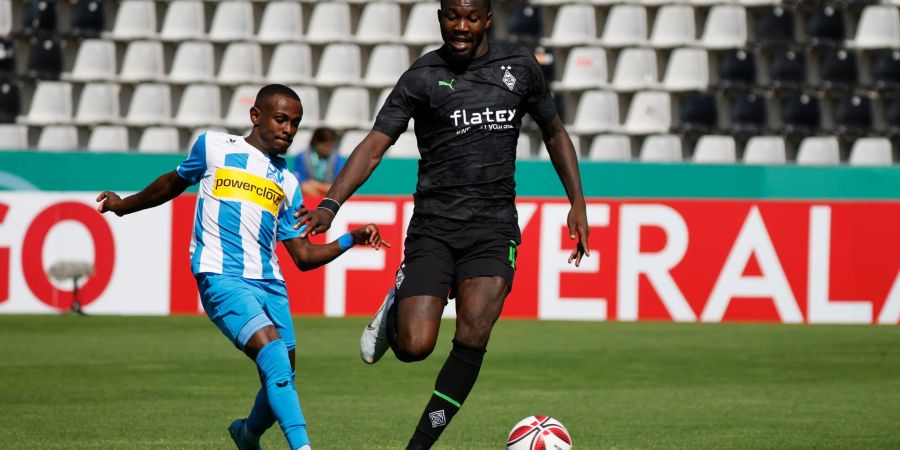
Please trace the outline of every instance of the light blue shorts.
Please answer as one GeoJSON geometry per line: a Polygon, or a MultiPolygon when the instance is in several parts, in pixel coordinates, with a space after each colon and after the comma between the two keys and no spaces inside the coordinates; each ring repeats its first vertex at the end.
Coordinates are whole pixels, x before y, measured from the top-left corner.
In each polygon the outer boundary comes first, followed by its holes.
{"type": "Polygon", "coordinates": [[[259,280],[209,273],[196,274],[202,305],[208,316],[222,332],[238,348],[243,350],[250,337],[257,331],[266,326],[274,326],[290,352],[296,347],[296,339],[290,311],[285,282],[278,280],[259,280]]]}

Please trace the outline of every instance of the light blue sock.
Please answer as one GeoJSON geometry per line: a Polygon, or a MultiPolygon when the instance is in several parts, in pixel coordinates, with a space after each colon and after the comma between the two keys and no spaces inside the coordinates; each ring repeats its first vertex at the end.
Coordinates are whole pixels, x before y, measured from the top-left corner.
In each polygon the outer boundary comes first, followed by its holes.
{"type": "Polygon", "coordinates": [[[258,354],[256,360],[257,365],[262,374],[269,405],[273,414],[279,423],[291,449],[297,449],[310,443],[307,433],[305,419],[302,412],[294,385],[287,347],[281,339],[272,341],[262,348],[258,354]]]}

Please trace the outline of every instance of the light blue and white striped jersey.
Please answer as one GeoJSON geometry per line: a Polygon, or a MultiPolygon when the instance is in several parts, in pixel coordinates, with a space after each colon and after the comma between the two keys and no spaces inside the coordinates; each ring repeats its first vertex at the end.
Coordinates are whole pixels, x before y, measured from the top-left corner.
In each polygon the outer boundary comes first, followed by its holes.
{"type": "Polygon", "coordinates": [[[254,279],[283,279],[275,252],[276,242],[298,237],[300,232],[292,227],[294,221],[293,214],[302,204],[302,196],[297,179],[287,168],[285,158],[271,158],[245,141],[243,137],[216,132],[207,132],[199,137],[193,146],[189,156],[176,169],[178,175],[193,184],[200,182],[191,247],[191,265],[193,273],[215,273],[254,279]]]}

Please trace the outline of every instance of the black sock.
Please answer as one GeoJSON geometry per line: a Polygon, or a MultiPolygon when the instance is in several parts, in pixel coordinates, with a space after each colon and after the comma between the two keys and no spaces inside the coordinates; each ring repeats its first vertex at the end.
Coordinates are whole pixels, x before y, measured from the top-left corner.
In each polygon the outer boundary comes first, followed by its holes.
{"type": "Polygon", "coordinates": [[[422,415],[407,449],[427,449],[431,447],[452,419],[463,403],[473,387],[478,375],[484,357],[485,349],[471,347],[454,340],[452,350],[436,379],[435,390],[422,415]]]}

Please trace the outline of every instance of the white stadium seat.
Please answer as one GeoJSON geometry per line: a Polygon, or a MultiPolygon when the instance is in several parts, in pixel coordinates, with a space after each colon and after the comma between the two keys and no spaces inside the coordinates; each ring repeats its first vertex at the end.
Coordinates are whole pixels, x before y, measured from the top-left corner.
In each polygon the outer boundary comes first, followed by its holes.
{"type": "Polygon", "coordinates": [[[265,43],[278,44],[291,41],[295,41],[303,39],[303,15],[301,5],[298,3],[290,1],[275,1],[267,3],[262,16],[260,28],[257,37],[259,41],[265,43]]]}
{"type": "Polygon", "coordinates": [[[660,133],[667,132],[671,125],[671,99],[668,93],[647,91],[642,91],[635,94],[631,102],[624,125],[624,131],[631,134],[641,134],[660,133]]]}
{"type": "Polygon", "coordinates": [[[421,2],[413,5],[409,14],[403,38],[404,42],[415,45],[421,45],[441,43],[442,39],[436,13],[440,8],[439,2],[421,2]]]}
{"type": "Polygon", "coordinates": [[[693,48],[678,48],[673,50],[670,56],[662,84],[663,89],[669,91],[707,90],[709,82],[709,64],[707,51],[703,49],[693,48]]]}
{"type": "Polygon", "coordinates": [[[401,12],[398,4],[390,2],[372,2],[366,4],[361,15],[356,36],[356,42],[371,44],[378,43],[386,43],[397,42],[401,37],[401,12]]]}
{"type": "Polygon", "coordinates": [[[420,158],[420,154],[415,133],[411,131],[406,131],[400,135],[391,148],[387,151],[386,156],[390,158],[411,158],[418,159],[420,158]]]}
{"type": "Polygon", "coordinates": [[[298,130],[294,137],[291,145],[288,149],[286,153],[287,156],[295,156],[302,151],[306,150],[309,146],[310,142],[313,132],[313,130],[309,129],[302,129],[298,130]]]}
{"type": "Polygon", "coordinates": [[[520,133],[519,137],[517,141],[516,154],[517,159],[531,159],[534,157],[533,153],[531,139],[529,135],[525,133],[520,133]]]}
{"type": "Polygon", "coordinates": [[[78,143],[78,134],[75,126],[63,125],[53,125],[42,127],[36,147],[40,150],[56,151],[73,150],[77,150],[79,146],[78,143]]]}
{"type": "Polygon", "coordinates": [[[257,83],[263,81],[263,63],[262,50],[259,44],[250,42],[236,42],[227,45],[222,60],[218,78],[219,83],[233,84],[238,83],[257,83]]]}
{"type": "Polygon", "coordinates": [[[549,38],[544,40],[545,45],[556,46],[571,46],[591,44],[595,44],[597,40],[597,24],[593,6],[584,4],[567,4],[559,7],[554,23],[552,32],[549,38]]]}
{"type": "Polygon", "coordinates": [[[81,44],[78,49],[73,69],[68,78],[72,80],[82,81],[103,80],[113,80],[116,76],[116,53],[114,41],[99,39],[86,39],[81,44]]]}
{"type": "Polygon", "coordinates": [[[306,37],[309,42],[325,44],[325,43],[347,41],[351,38],[352,34],[351,27],[351,16],[349,4],[343,3],[317,2],[311,14],[308,31],[306,37]]]}
{"type": "Polygon", "coordinates": [[[647,44],[647,11],[643,6],[630,4],[620,4],[612,7],[606,20],[601,40],[602,44],[607,47],[619,47],[643,45],[647,44]]]}
{"type": "Polygon", "coordinates": [[[120,40],[152,38],[157,36],[157,19],[155,2],[152,0],[131,0],[120,2],[110,37],[120,40]]]}
{"type": "Polygon", "coordinates": [[[28,148],[28,131],[27,126],[19,124],[0,124],[0,150],[23,150],[28,148]]]}
{"type": "Polygon", "coordinates": [[[128,140],[128,131],[126,127],[113,125],[105,125],[96,127],[92,130],[86,146],[88,151],[109,152],[124,152],[129,149],[128,140]]]}
{"type": "Polygon", "coordinates": [[[72,85],[67,82],[41,81],[37,86],[33,95],[26,122],[32,124],[40,124],[64,123],[71,121],[73,110],[72,85]]]}
{"type": "Polygon", "coordinates": [[[778,165],[783,165],[786,161],[786,145],[783,137],[773,136],[754,136],[749,139],[745,147],[743,159],[745,164],[778,165]]]}
{"type": "Polygon", "coordinates": [[[198,0],[169,1],[159,38],[162,40],[171,41],[196,40],[206,38],[206,27],[204,7],[203,2],[198,0]]]}
{"type": "Polygon", "coordinates": [[[741,48],[746,44],[748,33],[746,11],[742,6],[730,5],[718,5],[711,8],[706,20],[702,38],[702,45],[707,48],[715,49],[734,48],[741,48]]]}
{"type": "Polygon", "coordinates": [[[170,81],[178,83],[203,82],[210,82],[215,80],[214,71],[214,52],[213,45],[208,42],[204,42],[189,41],[180,44],[176,50],[171,70],[169,76],[170,81]]]}
{"type": "Polygon", "coordinates": [[[854,41],[848,42],[848,46],[866,49],[885,48],[900,48],[900,8],[886,5],[871,5],[864,9],[859,20],[854,41]]]}
{"type": "Polygon", "coordinates": [[[318,88],[307,86],[291,86],[293,90],[297,93],[300,98],[303,109],[303,117],[300,126],[305,128],[310,127],[314,127],[319,124],[321,117],[321,106],[318,88]]]}
{"type": "Polygon", "coordinates": [[[12,8],[12,0],[0,0],[0,36],[8,36],[12,28],[13,17],[12,8]]]}
{"type": "Polygon", "coordinates": [[[361,80],[361,61],[360,48],[354,44],[329,44],[324,49],[320,58],[316,78],[316,83],[323,86],[334,86],[348,84],[359,84],[361,80]]]}
{"type": "Polygon", "coordinates": [[[222,116],[221,99],[221,95],[219,87],[215,85],[192,84],[186,87],[182,95],[175,121],[177,125],[191,127],[206,126],[219,123],[222,116]]]}
{"type": "Polygon", "coordinates": [[[117,121],[119,118],[119,85],[111,83],[90,83],[85,85],[80,95],[80,99],[75,117],[76,122],[83,124],[105,123],[117,121]]]}
{"type": "Polygon", "coordinates": [[[217,6],[213,16],[209,36],[210,40],[221,42],[228,42],[238,40],[254,40],[254,20],[252,4],[248,1],[229,0],[231,1],[214,2],[217,6]]]}
{"type": "Polygon", "coordinates": [[[325,124],[334,128],[344,129],[351,128],[364,128],[372,126],[370,122],[371,117],[369,109],[369,95],[367,89],[358,87],[342,87],[334,90],[331,95],[325,115],[324,120],[325,124]]]}
{"type": "Polygon", "coordinates": [[[162,43],[156,41],[132,41],[128,46],[124,57],[121,71],[119,76],[121,81],[127,82],[150,81],[155,81],[165,79],[164,56],[162,43]]]}
{"type": "Polygon", "coordinates": [[[606,87],[608,78],[608,68],[606,50],[599,47],[575,47],[569,51],[563,71],[562,79],[553,85],[556,90],[579,90],[606,87]]]}
{"type": "Polygon", "coordinates": [[[618,161],[623,162],[631,160],[631,142],[628,136],[616,134],[604,134],[595,136],[592,141],[588,154],[588,159],[594,161],[601,161],[614,162],[618,161]]]}
{"type": "Polygon", "coordinates": [[[591,134],[617,130],[620,126],[618,97],[614,92],[595,90],[583,92],[579,100],[571,130],[577,134],[591,134]]]}
{"type": "Polygon", "coordinates": [[[144,129],[138,143],[137,150],[142,153],[176,153],[181,151],[179,140],[179,134],[177,129],[173,127],[149,127],[144,129]]]}
{"type": "Polygon", "coordinates": [[[656,55],[653,49],[647,48],[626,48],[620,54],[616,66],[612,81],[612,87],[617,91],[632,91],[644,89],[653,88],[657,86],[658,73],[656,55]]]}
{"type": "Polygon", "coordinates": [[[129,110],[125,120],[130,125],[138,126],[159,124],[171,121],[172,113],[172,107],[171,90],[169,84],[153,83],[146,83],[136,86],[130,102],[129,110]]]}
{"type": "Polygon", "coordinates": [[[642,144],[640,152],[639,159],[644,162],[659,162],[663,163],[676,162],[681,162],[683,159],[681,139],[677,136],[671,135],[652,135],[646,137],[642,144]]]}
{"type": "Polygon", "coordinates": [[[839,143],[836,137],[832,136],[817,136],[815,137],[808,137],[802,140],[798,150],[796,162],[800,165],[835,165],[840,164],[839,143]]]}
{"type": "Polygon", "coordinates": [[[736,162],[736,143],[733,137],[729,136],[705,135],[700,138],[696,144],[693,155],[693,161],[697,163],[707,163],[730,164],[736,162]]]}
{"type": "Polygon", "coordinates": [[[404,45],[386,44],[375,46],[370,55],[365,77],[364,84],[370,87],[382,87],[395,85],[400,76],[410,65],[408,48],[404,45]]]}
{"type": "MultiPolygon", "coordinates": [[[[339,154],[343,156],[349,156],[355,148],[369,132],[364,130],[347,130],[342,133],[338,147],[339,154]]],[[[389,148],[388,152],[390,152],[389,148]]]]}
{"type": "Polygon", "coordinates": [[[857,166],[890,166],[893,162],[891,142],[885,138],[859,138],[854,143],[851,150],[849,160],[850,165],[857,166]]]}
{"type": "Polygon", "coordinates": [[[658,48],[669,48],[673,47],[694,45],[696,42],[696,30],[695,25],[694,10],[690,5],[668,5],[660,7],[656,16],[651,34],[650,41],[651,45],[658,48]]]}
{"type": "Polygon", "coordinates": [[[249,110],[254,105],[257,94],[262,86],[256,85],[244,85],[238,87],[232,95],[224,121],[224,125],[231,128],[240,128],[248,126],[250,119],[249,110]]]}
{"type": "Polygon", "coordinates": [[[269,62],[269,70],[267,76],[269,82],[286,84],[295,83],[309,83],[313,80],[312,65],[312,53],[309,45],[300,43],[284,43],[276,46],[269,62]]]}

